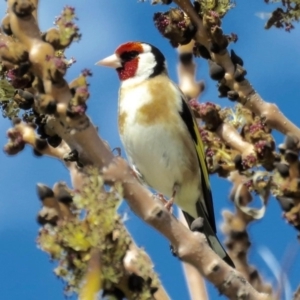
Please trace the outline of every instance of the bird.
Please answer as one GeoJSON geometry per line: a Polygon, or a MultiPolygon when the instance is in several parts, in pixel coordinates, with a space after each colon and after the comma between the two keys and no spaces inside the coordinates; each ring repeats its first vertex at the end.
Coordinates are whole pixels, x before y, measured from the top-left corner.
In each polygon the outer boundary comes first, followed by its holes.
{"type": "Polygon", "coordinates": [[[216,227],[213,202],[203,145],[197,123],[186,98],[178,86],[169,78],[165,58],[161,51],[150,43],[133,41],[120,45],[113,54],[97,62],[96,65],[114,68],[117,72],[120,82],[118,105],[118,125],[120,137],[129,161],[141,178],[147,185],[170,199],[167,205],[169,209],[173,202],[180,207],[190,228],[195,219],[201,217],[203,221],[202,231],[205,235],[209,245],[223,260],[233,267],[233,262],[223,247],[216,234],[216,227]]]}

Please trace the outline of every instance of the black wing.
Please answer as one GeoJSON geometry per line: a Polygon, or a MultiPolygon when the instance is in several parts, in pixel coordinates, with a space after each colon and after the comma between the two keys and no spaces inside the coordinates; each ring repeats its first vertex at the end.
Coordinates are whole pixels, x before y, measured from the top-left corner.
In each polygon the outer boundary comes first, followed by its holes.
{"type": "MultiPolygon", "coordinates": [[[[207,217],[209,221],[210,225],[216,234],[216,228],[213,203],[212,195],[210,187],[209,178],[207,167],[205,159],[204,149],[197,123],[186,101],[182,97],[182,109],[179,113],[182,119],[186,125],[195,145],[195,147],[197,154],[201,176],[201,180],[202,190],[204,200],[207,212],[207,217]]],[[[200,209],[197,204],[197,212],[199,216],[201,216],[203,209],[200,209]]]]}

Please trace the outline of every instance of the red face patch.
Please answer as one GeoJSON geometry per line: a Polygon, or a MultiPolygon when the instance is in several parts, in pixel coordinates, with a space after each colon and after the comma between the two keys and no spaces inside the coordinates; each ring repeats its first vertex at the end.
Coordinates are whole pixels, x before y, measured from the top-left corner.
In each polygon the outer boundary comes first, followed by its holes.
{"type": "Polygon", "coordinates": [[[118,49],[114,52],[118,55],[120,55],[125,52],[136,51],[142,54],[143,50],[141,43],[135,42],[129,42],[125,44],[123,44],[117,48],[118,49]]]}
{"type": "Polygon", "coordinates": [[[133,56],[132,58],[129,56],[129,58],[125,59],[126,55],[131,55],[134,51],[135,52],[137,56],[138,54],[143,52],[143,48],[140,42],[129,42],[127,43],[122,45],[118,47],[115,53],[122,58],[122,61],[123,67],[117,69],[117,70],[120,80],[124,81],[125,80],[134,77],[138,67],[139,58],[133,56]]]}
{"type": "Polygon", "coordinates": [[[130,61],[126,62],[125,62],[123,67],[117,69],[117,72],[120,80],[124,81],[125,80],[134,77],[138,67],[138,58],[136,58],[130,61]]]}

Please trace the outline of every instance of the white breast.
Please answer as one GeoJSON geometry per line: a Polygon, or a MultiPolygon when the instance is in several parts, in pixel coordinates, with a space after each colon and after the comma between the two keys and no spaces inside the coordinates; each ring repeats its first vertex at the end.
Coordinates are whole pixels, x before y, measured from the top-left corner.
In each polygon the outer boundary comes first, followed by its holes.
{"type": "MultiPolygon", "coordinates": [[[[136,167],[142,175],[149,186],[168,197],[172,196],[174,184],[178,184],[180,189],[175,198],[175,202],[183,209],[191,215],[197,217],[195,210],[195,203],[199,197],[199,182],[200,178],[199,174],[188,174],[187,166],[190,166],[190,157],[186,157],[188,152],[193,154],[193,163],[198,164],[195,150],[191,138],[184,141],[177,136],[178,132],[181,132],[186,129],[178,124],[183,121],[177,113],[177,119],[167,122],[168,126],[163,127],[161,123],[148,125],[137,123],[138,116],[137,113],[140,107],[150,102],[149,92],[146,85],[139,85],[132,89],[121,90],[119,102],[119,114],[126,113],[126,123],[120,133],[121,139],[129,159],[136,167]],[[193,179],[186,181],[184,175],[193,179]],[[183,170],[187,171],[183,174],[183,170]]],[[[187,132],[182,132],[186,136],[187,132]]]]}

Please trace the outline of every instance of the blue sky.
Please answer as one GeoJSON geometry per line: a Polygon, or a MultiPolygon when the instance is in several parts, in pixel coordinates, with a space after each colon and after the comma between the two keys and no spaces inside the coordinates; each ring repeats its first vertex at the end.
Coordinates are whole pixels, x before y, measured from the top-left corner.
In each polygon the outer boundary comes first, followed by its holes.
{"type": "MultiPolygon", "coordinates": [[[[39,13],[40,26],[43,31],[52,26],[54,18],[59,14],[64,5],[71,5],[75,7],[79,18],[78,24],[83,35],[82,40],[74,45],[67,51],[67,55],[76,57],[77,63],[67,72],[68,81],[77,76],[83,68],[90,68],[94,75],[90,80],[91,86],[91,97],[88,103],[88,112],[103,138],[108,141],[112,148],[120,146],[116,122],[117,107],[118,79],[114,71],[109,69],[96,67],[95,62],[112,53],[119,44],[132,40],[146,41],[159,47],[167,59],[171,78],[176,82],[176,51],[162,38],[153,25],[152,18],[154,12],[166,10],[164,6],[151,6],[148,2],[142,3],[135,0],[89,0],[54,0],[41,2],[39,13]]],[[[48,255],[38,250],[35,243],[38,227],[34,219],[40,207],[35,186],[38,181],[51,186],[58,180],[69,181],[69,174],[60,162],[47,157],[37,158],[32,155],[32,151],[29,147],[15,157],[8,157],[0,150],[1,167],[0,178],[1,197],[0,202],[0,280],[1,300],[37,300],[64,299],[62,291],[63,285],[52,273],[54,264],[49,261],[48,255]]],[[[239,41],[231,46],[243,59],[248,73],[247,77],[265,100],[276,103],[282,111],[287,116],[299,126],[300,91],[299,86],[300,53],[299,28],[287,33],[279,29],[263,30],[264,21],[256,16],[256,12],[270,12],[273,8],[260,1],[237,1],[237,7],[229,12],[223,22],[224,33],[238,33],[239,41]]],[[[299,251],[299,245],[296,241],[297,232],[283,220],[277,202],[272,198],[269,203],[266,215],[263,220],[252,224],[249,231],[252,243],[249,259],[251,263],[258,268],[265,279],[276,286],[274,277],[261,257],[259,252],[262,247],[268,247],[280,264],[293,253],[299,251]]],[[[179,261],[170,254],[168,242],[157,233],[137,219],[125,204],[121,208],[121,212],[130,214],[127,225],[138,245],[144,247],[152,258],[162,281],[172,299],[187,299],[187,292],[179,261]]],[[[225,208],[233,209],[228,197],[231,184],[213,175],[212,184],[217,222],[221,224],[221,211],[225,208]]],[[[206,90],[200,101],[211,101],[224,106],[232,105],[227,99],[218,99],[215,83],[208,78],[207,61],[198,60],[198,78],[206,81],[206,90]]],[[[300,262],[299,254],[288,272],[293,291],[300,282],[297,267],[300,262]]],[[[0,118],[0,144],[4,145],[6,141],[5,133],[11,124],[8,120],[0,118]]],[[[218,292],[208,283],[210,299],[218,299],[218,292]]],[[[6,3],[2,0],[0,4],[0,11],[4,16],[6,3]]],[[[283,139],[282,134],[275,133],[276,140],[280,143],[283,139]]]]}

